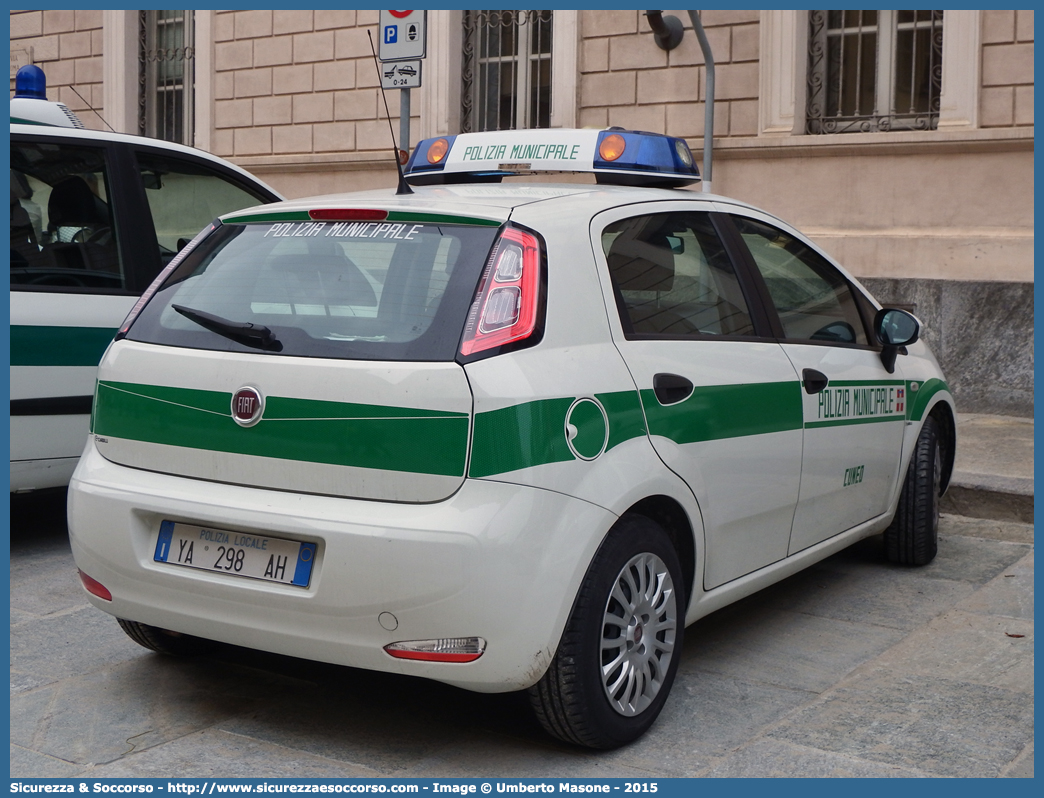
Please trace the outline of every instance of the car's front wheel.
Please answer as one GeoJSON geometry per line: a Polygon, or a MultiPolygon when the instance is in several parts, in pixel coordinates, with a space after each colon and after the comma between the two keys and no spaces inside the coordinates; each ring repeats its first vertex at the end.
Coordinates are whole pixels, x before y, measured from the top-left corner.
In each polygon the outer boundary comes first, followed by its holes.
{"type": "Polygon", "coordinates": [[[549,733],[565,741],[600,749],[614,748],[636,739],[652,725],[665,703],[677,670],[684,630],[684,588],[677,553],[662,527],[645,517],[634,515],[621,518],[608,534],[587,572],[554,659],[545,674],[529,691],[531,703],[540,722],[549,733]]]}
{"type": "Polygon", "coordinates": [[[925,420],[915,445],[895,515],[892,522],[884,534],[886,556],[892,563],[919,566],[928,564],[936,557],[938,542],[939,511],[943,457],[938,424],[930,417],[925,420]]]}

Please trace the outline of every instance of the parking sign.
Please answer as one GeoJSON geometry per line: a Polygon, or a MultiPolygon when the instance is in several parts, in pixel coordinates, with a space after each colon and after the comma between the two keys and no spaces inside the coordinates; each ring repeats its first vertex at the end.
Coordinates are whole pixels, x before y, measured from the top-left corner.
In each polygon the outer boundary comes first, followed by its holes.
{"type": "Polygon", "coordinates": [[[426,53],[426,10],[401,10],[399,11],[380,11],[380,37],[379,60],[383,62],[424,58],[426,53]]]}

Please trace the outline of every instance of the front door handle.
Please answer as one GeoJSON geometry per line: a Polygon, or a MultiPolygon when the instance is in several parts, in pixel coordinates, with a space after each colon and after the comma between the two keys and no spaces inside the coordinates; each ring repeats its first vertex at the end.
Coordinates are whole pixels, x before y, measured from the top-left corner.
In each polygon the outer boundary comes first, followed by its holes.
{"type": "Polygon", "coordinates": [[[683,376],[667,373],[656,373],[653,379],[653,388],[655,397],[660,404],[665,406],[675,404],[685,400],[693,393],[694,387],[693,383],[683,376]]]}
{"type": "Polygon", "coordinates": [[[805,391],[809,394],[815,394],[820,392],[828,386],[829,380],[826,375],[816,369],[806,368],[802,372],[802,380],[805,391]]]}

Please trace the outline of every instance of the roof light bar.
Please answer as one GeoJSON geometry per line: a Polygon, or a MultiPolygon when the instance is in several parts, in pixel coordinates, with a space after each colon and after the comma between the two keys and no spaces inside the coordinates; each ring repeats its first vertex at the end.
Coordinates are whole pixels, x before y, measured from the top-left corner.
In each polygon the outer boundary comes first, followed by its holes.
{"type": "Polygon", "coordinates": [[[424,140],[418,144],[405,170],[407,181],[416,184],[452,183],[497,181],[508,175],[543,172],[593,173],[599,183],[665,187],[689,185],[701,179],[685,139],[639,131],[615,129],[606,130],[550,129],[472,133],[424,140]]]}
{"type": "Polygon", "coordinates": [[[475,661],[484,653],[486,642],[482,637],[465,637],[461,638],[443,638],[439,639],[397,642],[385,646],[384,650],[390,655],[397,658],[435,662],[465,663],[475,661]]]}

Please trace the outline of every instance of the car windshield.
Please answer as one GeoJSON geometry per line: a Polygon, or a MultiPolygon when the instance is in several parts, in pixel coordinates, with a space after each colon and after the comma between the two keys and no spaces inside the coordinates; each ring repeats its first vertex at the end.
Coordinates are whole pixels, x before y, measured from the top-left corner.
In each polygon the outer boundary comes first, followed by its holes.
{"type": "Polygon", "coordinates": [[[466,316],[497,228],[424,223],[320,222],[277,222],[223,225],[185,258],[142,312],[126,335],[131,340],[212,350],[259,351],[246,336],[223,334],[216,324],[199,321],[217,317],[223,324],[268,329],[280,347],[265,350],[280,355],[381,360],[437,361],[455,358],[466,316]]]}

